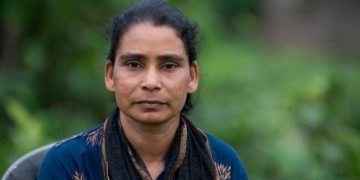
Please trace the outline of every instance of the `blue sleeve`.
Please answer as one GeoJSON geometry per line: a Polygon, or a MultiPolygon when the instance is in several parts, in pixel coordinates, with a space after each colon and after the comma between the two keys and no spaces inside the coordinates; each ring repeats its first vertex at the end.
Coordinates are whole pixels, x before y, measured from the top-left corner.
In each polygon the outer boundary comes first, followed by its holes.
{"type": "Polygon", "coordinates": [[[239,157],[233,149],[232,148],[233,154],[232,165],[232,169],[231,176],[233,180],[248,180],[247,172],[246,171],[243,164],[242,163],[239,157]]]}
{"type": "Polygon", "coordinates": [[[228,173],[226,172],[230,171],[231,176],[230,174],[232,180],[247,180],[248,178],[246,170],[237,153],[231,146],[211,135],[207,134],[207,136],[212,154],[214,159],[217,164],[217,166],[219,173],[221,177],[224,176],[226,180],[228,173]]]}
{"type": "Polygon", "coordinates": [[[39,171],[38,178],[40,180],[47,180],[52,179],[50,180],[55,180],[72,179],[72,171],[69,171],[69,167],[65,165],[63,160],[62,160],[56,155],[54,155],[59,153],[57,151],[54,146],[45,157],[43,161],[39,171]]]}

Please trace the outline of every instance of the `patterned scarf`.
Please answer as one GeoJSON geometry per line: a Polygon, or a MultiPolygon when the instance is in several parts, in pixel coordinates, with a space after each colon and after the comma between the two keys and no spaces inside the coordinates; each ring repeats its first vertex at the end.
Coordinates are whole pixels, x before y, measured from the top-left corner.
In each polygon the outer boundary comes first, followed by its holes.
{"type": "MultiPolygon", "coordinates": [[[[218,180],[219,176],[215,166],[206,136],[203,132],[195,127],[185,116],[181,116],[181,122],[179,127],[176,132],[171,148],[168,153],[167,164],[164,170],[165,178],[167,180],[175,179],[194,180],[204,179],[205,180],[214,179],[218,180]]],[[[148,172],[144,163],[139,155],[126,138],[119,122],[119,110],[115,109],[110,115],[106,121],[104,126],[105,130],[103,140],[102,148],[104,177],[107,179],[116,180],[120,179],[125,180],[152,180],[152,179],[148,172]]]]}

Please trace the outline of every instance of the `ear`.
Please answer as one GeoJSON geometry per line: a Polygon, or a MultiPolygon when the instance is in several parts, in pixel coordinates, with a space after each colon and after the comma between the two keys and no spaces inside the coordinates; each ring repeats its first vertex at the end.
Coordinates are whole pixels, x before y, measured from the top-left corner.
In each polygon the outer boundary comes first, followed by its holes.
{"type": "Polygon", "coordinates": [[[114,67],[110,60],[108,60],[106,61],[105,70],[105,85],[107,89],[111,92],[114,92],[115,90],[113,76],[113,71],[114,67]]]}
{"type": "Polygon", "coordinates": [[[197,91],[199,80],[199,67],[197,61],[194,61],[192,65],[190,67],[190,72],[191,80],[188,85],[188,90],[187,90],[189,94],[195,93],[197,91]]]}

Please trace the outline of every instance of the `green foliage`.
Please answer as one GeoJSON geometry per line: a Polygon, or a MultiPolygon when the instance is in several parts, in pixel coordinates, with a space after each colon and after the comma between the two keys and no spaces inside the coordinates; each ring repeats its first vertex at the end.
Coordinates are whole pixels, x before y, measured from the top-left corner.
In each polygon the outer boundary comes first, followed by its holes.
{"type": "MultiPolygon", "coordinates": [[[[196,97],[196,108],[191,112],[191,117],[199,127],[231,144],[238,151],[252,179],[355,179],[360,176],[360,143],[359,139],[360,99],[360,64],[335,55],[313,54],[298,51],[269,49],[257,42],[244,40],[243,36],[255,34],[252,30],[258,22],[260,1],[187,1],[173,0],[169,1],[199,23],[202,40],[199,62],[201,69],[201,85],[196,97]]],[[[105,1],[101,3],[93,0],[86,3],[78,1],[27,1],[23,2],[6,0],[0,4],[2,22],[11,32],[17,45],[15,50],[16,58],[9,63],[0,63],[0,136],[0,172],[4,172],[8,165],[23,154],[35,148],[76,133],[102,122],[113,105],[112,95],[105,90],[103,79],[103,67],[106,56],[108,43],[104,36],[104,26],[108,19],[118,13],[129,1],[105,1]]]]}
{"type": "Polygon", "coordinates": [[[14,123],[17,128],[13,129],[13,134],[11,137],[11,141],[14,142],[15,148],[24,154],[28,149],[33,149],[44,143],[44,134],[42,134],[44,128],[41,122],[38,117],[35,117],[29,114],[25,107],[19,102],[15,100],[9,100],[5,106],[7,112],[10,117],[14,122],[14,123]],[[30,138],[33,141],[29,141],[30,138]]]}
{"type": "Polygon", "coordinates": [[[298,177],[306,179],[330,179],[338,177],[356,178],[359,174],[359,155],[360,145],[357,140],[359,136],[359,126],[355,126],[360,116],[350,116],[352,110],[347,107],[359,106],[359,100],[355,99],[350,101],[344,100],[354,96],[360,89],[358,76],[359,64],[350,64],[324,57],[294,52],[280,52],[272,53],[244,43],[220,42],[206,47],[207,51],[202,53],[201,60],[202,74],[203,80],[198,105],[193,114],[193,119],[197,120],[199,126],[227,141],[237,149],[248,169],[250,176],[255,179],[292,179],[298,177]]]}

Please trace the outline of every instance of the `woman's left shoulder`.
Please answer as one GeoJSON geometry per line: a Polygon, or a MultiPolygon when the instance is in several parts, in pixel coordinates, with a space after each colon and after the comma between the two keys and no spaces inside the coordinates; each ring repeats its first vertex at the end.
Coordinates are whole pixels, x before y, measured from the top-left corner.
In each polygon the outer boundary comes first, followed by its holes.
{"type": "Polygon", "coordinates": [[[207,134],[206,134],[209,144],[212,155],[217,167],[220,177],[220,179],[248,179],[247,173],[245,168],[240,158],[234,148],[229,145],[221,140],[211,135],[207,134]]]}

